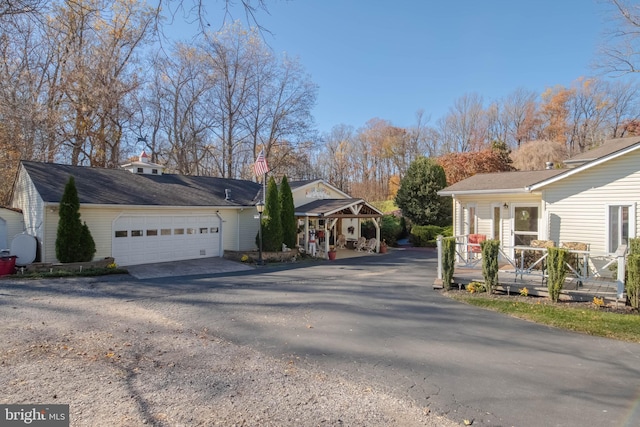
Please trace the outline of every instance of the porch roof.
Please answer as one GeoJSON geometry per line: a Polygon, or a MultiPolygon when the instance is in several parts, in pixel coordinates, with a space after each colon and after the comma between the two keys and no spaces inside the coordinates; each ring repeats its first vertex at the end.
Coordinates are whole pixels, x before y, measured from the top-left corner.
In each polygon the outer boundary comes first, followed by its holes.
{"type": "Polygon", "coordinates": [[[550,170],[526,171],[502,172],[477,174],[464,180],[443,189],[437,193],[442,196],[453,196],[461,194],[480,194],[513,193],[529,193],[531,186],[566,172],[568,170],[556,169],[548,169],[550,170]]]}
{"type": "Polygon", "coordinates": [[[382,213],[374,207],[370,205],[362,199],[346,198],[348,199],[324,199],[318,200],[296,207],[295,211],[295,215],[299,217],[313,217],[336,218],[373,218],[382,217],[382,213]]]}

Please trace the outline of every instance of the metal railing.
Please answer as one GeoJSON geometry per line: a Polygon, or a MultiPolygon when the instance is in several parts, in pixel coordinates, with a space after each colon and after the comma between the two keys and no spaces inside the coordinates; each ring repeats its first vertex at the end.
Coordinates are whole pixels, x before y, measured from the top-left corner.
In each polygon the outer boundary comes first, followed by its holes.
{"type": "MultiPolygon", "coordinates": [[[[572,255],[570,261],[566,263],[569,277],[577,281],[578,285],[591,281],[601,281],[609,279],[616,286],[618,295],[621,299],[624,292],[626,246],[622,245],[615,254],[595,254],[588,250],[565,249],[572,255]],[[617,274],[613,276],[610,268],[617,264],[617,274]]],[[[540,278],[543,283],[547,277],[546,270],[547,248],[526,246],[500,246],[499,253],[501,266],[500,272],[514,274],[516,280],[529,280],[533,277],[540,278]]],[[[479,243],[469,243],[468,235],[453,236],[456,240],[456,268],[482,269],[482,256],[479,243]]],[[[438,278],[442,280],[442,236],[438,236],[437,242],[438,252],[438,278]]]]}

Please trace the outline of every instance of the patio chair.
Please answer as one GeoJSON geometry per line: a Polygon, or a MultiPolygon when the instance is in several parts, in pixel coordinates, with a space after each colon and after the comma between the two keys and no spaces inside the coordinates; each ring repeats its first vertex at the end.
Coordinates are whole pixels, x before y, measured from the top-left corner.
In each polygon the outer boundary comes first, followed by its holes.
{"type": "Polygon", "coordinates": [[[361,251],[365,248],[367,241],[365,237],[361,236],[362,237],[359,237],[354,247],[355,251],[361,252],[359,251],[361,251]]]}
{"type": "Polygon", "coordinates": [[[377,240],[376,238],[372,238],[367,241],[365,249],[366,249],[367,253],[372,253],[376,250],[377,246],[377,240]]]}
{"type": "Polygon", "coordinates": [[[483,234],[469,234],[468,239],[468,243],[473,244],[468,246],[468,251],[474,253],[481,253],[481,248],[479,244],[484,241],[486,240],[487,236],[483,234]]]}
{"type": "Polygon", "coordinates": [[[339,234],[336,243],[336,247],[341,249],[345,249],[347,241],[345,235],[341,234],[339,234]]]}

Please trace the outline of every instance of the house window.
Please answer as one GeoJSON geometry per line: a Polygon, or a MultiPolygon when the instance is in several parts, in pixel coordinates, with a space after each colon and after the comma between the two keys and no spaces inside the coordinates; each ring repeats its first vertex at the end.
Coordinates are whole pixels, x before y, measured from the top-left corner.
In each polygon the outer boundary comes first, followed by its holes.
{"type": "Polygon", "coordinates": [[[137,173],[143,173],[143,168],[137,168],[137,173]]]}
{"type": "Polygon", "coordinates": [[[501,206],[499,205],[494,205],[493,207],[492,230],[492,239],[497,240],[501,240],[500,232],[501,220],[501,206]]]}
{"type": "Polygon", "coordinates": [[[158,170],[156,169],[152,169],[152,174],[158,174],[158,170]]]}
{"type": "Polygon", "coordinates": [[[128,237],[128,231],[126,230],[116,230],[115,233],[115,237],[118,238],[124,237],[128,237]]]}
{"type": "Polygon", "coordinates": [[[476,205],[467,205],[465,210],[466,214],[464,226],[465,234],[477,234],[477,224],[476,205]]]}
{"type": "Polygon", "coordinates": [[[610,205],[608,208],[608,252],[612,253],[616,251],[619,245],[627,245],[630,234],[630,227],[632,227],[631,216],[633,212],[630,205],[610,205]]]}

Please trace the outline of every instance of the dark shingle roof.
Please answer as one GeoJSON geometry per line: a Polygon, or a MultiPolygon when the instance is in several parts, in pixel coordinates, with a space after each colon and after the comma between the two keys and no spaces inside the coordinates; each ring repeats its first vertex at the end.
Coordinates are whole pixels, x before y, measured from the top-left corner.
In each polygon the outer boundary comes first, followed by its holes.
{"type": "Polygon", "coordinates": [[[606,140],[601,146],[577,155],[567,160],[566,163],[583,162],[587,162],[612,154],[616,152],[630,147],[640,142],[640,137],[634,137],[621,138],[606,140]]]}
{"type": "Polygon", "coordinates": [[[175,206],[213,206],[217,207],[234,206],[249,206],[255,204],[260,188],[260,184],[249,181],[210,177],[166,174],[160,175],[139,175],[120,169],[108,169],[24,161],[22,165],[28,173],[44,202],[59,203],[70,175],[74,177],[81,204],[175,206]],[[230,198],[225,201],[225,190],[229,190],[230,198]]]}
{"type": "Polygon", "coordinates": [[[453,193],[457,193],[473,191],[474,192],[491,191],[496,192],[500,191],[505,192],[522,192],[527,187],[561,174],[567,171],[567,169],[549,169],[551,170],[527,171],[503,172],[477,174],[443,189],[439,193],[443,195],[449,195],[453,193]]]}

